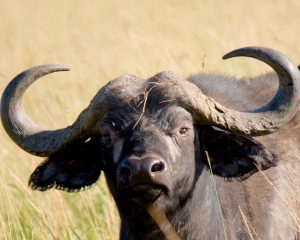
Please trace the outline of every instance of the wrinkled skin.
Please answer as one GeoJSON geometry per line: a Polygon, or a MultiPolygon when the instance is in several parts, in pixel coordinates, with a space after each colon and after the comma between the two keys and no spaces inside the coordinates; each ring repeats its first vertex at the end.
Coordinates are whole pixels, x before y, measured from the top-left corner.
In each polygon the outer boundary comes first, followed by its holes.
{"type": "MultiPolygon", "coordinates": [[[[293,148],[296,143],[292,133],[298,130],[297,121],[298,113],[288,125],[275,133],[257,140],[245,135],[227,132],[208,126],[195,125],[191,113],[171,102],[161,102],[163,95],[157,86],[149,95],[143,113],[139,98],[130,103],[121,103],[119,108],[109,111],[102,118],[100,124],[100,134],[91,137],[90,141],[80,140],[50,157],[36,169],[28,182],[33,189],[46,190],[52,187],[69,191],[75,191],[96,181],[101,171],[105,174],[110,190],[114,198],[121,217],[121,239],[166,239],[160,229],[147,212],[145,206],[152,202],[168,219],[173,227],[182,239],[224,239],[224,232],[221,221],[216,191],[219,197],[228,239],[297,239],[296,224],[289,209],[262,173],[257,173],[257,166],[264,171],[266,177],[273,182],[280,193],[289,199],[296,213],[298,209],[299,183],[296,173],[299,169],[297,149],[293,148]],[[215,190],[205,151],[209,154],[216,183],[215,190]]],[[[189,79],[200,87],[204,93],[215,98],[225,105],[238,109],[246,109],[260,106],[271,97],[275,90],[277,79],[273,73],[246,82],[223,78],[213,75],[199,75],[189,79]],[[257,95],[257,89],[265,89],[263,94],[257,95]],[[224,80],[228,84],[229,92],[224,85],[224,80]]]]}

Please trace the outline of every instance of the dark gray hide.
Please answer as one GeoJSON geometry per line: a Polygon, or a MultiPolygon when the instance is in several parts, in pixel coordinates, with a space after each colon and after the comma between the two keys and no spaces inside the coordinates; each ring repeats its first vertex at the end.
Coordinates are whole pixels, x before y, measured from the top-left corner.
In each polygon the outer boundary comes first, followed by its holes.
{"type": "Polygon", "coordinates": [[[152,202],[165,215],[182,239],[225,239],[216,193],[218,192],[227,239],[298,239],[299,193],[299,152],[298,121],[299,91],[300,75],[296,66],[283,55],[269,49],[252,47],[233,54],[232,56],[244,55],[257,58],[266,62],[275,69],[276,73],[265,74],[252,79],[239,79],[221,76],[216,74],[201,74],[188,78],[189,82],[174,73],[162,72],[147,80],[142,80],[130,75],[125,75],[110,82],[98,92],[88,108],[84,110],[73,125],[65,129],[49,131],[40,128],[28,118],[22,107],[21,98],[27,87],[39,77],[53,71],[68,70],[63,66],[43,66],[28,71],[16,77],[4,92],[2,99],[1,114],[4,127],[13,140],[25,150],[36,155],[49,157],[40,164],[30,177],[29,184],[33,189],[44,191],[53,188],[73,192],[87,188],[97,181],[101,171],[103,171],[119,211],[121,219],[121,239],[166,239],[160,229],[146,211],[145,206],[152,202]],[[209,155],[216,184],[215,191],[205,151],[209,155]],[[23,80],[27,76],[34,76],[29,80],[23,80]],[[27,122],[22,122],[24,115],[27,122]]]}

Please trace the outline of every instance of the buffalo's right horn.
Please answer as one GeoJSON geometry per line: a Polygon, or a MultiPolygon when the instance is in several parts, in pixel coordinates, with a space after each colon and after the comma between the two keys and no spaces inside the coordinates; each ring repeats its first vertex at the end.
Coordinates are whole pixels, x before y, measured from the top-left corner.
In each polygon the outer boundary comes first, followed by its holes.
{"type": "Polygon", "coordinates": [[[222,59],[226,59],[238,56],[243,56],[255,58],[264,62],[274,69],[278,76],[279,80],[279,87],[273,99],[265,105],[258,109],[247,111],[234,111],[236,110],[226,108],[212,99],[203,95],[199,89],[182,84],[182,87],[189,96],[189,103],[188,103],[190,110],[194,115],[199,124],[207,124],[219,127],[229,131],[238,132],[254,136],[266,135],[275,131],[289,122],[299,108],[300,102],[300,73],[296,65],[285,55],[277,51],[268,48],[260,47],[245,47],[231,52],[225,55],[222,59]]]}
{"type": "Polygon", "coordinates": [[[29,69],[16,76],[8,85],[3,93],[1,101],[1,118],[5,130],[15,143],[23,149],[35,155],[43,156],[46,149],[51,152],[56,150],[58,146],[66,137],[70,132],[71,129],[61,129],[53,131],[47,130],[44,129],[32,121],[26,113],[23,106],[22,101],[23,94],[30,85],[39,78],[47,74],[58,71],[68,71],[69,67],[62,65],[43,65],[29,69]],[[60,142],[56,140],[60,138],[60,142]]]}
{"type": "Polygon", "coordinates": [[[40,77],[53,72],[70,70],[68,66],[51,64],[34,67],[23,72],[14,78],[5,89],[1,101],[1,117],[4,128],[8,134],[16,144],[24,150],[34,155],[39,156],[47,157],[68,145],[74,141],[80,139],[84,140],[96,134],[100,134],[99,122],[106,111],[122,102],[126,103],[126,99],[132,98],[136,95],[135,91],[123,91],[116,86],[123,86],[124,82],[133,87],[131,89],[138,88],[141,81],[135,77],[130,75],[125,75],[115,79],[100,89],[87,108],[82,111],[75,122],[70,126],[63,129],[53,130],[48,130],[41,127],[32,121],[26,113],[22,103],[22,98],[27,88],[40,77]]]}

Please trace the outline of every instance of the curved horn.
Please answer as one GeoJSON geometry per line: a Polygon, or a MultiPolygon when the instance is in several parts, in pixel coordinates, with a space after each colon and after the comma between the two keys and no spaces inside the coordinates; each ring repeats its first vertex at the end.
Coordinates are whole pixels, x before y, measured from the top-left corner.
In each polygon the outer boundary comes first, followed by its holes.
{"type": "Polygon", "coordinates": [[[117,107],[125,99],[133,98],[137,93],[131,92],[122,91],[125,82],[133,88],[139,88],[140,79],[130,75],[124,75],[110,82],[99,91],[86,109],[82,111],[75,122],[67,128],[55,130],[47,130],[34,123],[25,112],[22,102],[22,98],[27,88],[39,78],[50,73],[60,71],[67,71],[70,69],[68,66],[51,64],[52,65],[43,65],[26,70],[14,78],[5,89],[1,101],[1,117],[4,128],[8,134],[16,144],[24,150],[34,155],[46,157],[56,152],[69,144],[73,141],[79,139],[84,139],[99,133],[99,121],[108,109],[117,107]]]}
{"type": "Polygon", "coordinates": [[[47,130],[34,123],[26,113],[23,106],[22,101],[23,94],[31,84],[41,77],[47,74],[58,71],[68,71],[70,67],[62,65],[56,65],[45,65],[34,67],[23,72],[14,78],[7,86],[3,93],[1,101],[1,119],[5,130],[15,143],[23,149],[35,155],[44,156],[45,149],[52,151],[56,149],[57,147],[56,141],[53,141],[56,137],[61,139],[66,137],[68,131],[64,129],[52,131],[47,130]],[[41,141],[42,138],[46,141],[41,141]],[[38,150],[32,150],[34,149],[40,149],[38,150]]]}
{"type": "Polygon", "coordinates": [[[238,56],[242,56],[251,57],[262,61],[268,64],[277,73],[279,80],[279,86],[277,91],[272,100],[262,107],[254,110],[242,112],[228,109],[211,99],[198,92],[196,97],[191,98],[192,110],[200,123],[213,125],[230,131],[238,132],[255,136],[265,135],[277,130],[282,126],[289,122],[299,108],[300,99],[300,73],[296,65],[285,55],[277,51],[268,48],[260,47],[245,47],[231,52],[223,56],[223,59],[226,59],[238,56]],[[203,101],[207,103],[207,105],[203,106],[203,101]]]}

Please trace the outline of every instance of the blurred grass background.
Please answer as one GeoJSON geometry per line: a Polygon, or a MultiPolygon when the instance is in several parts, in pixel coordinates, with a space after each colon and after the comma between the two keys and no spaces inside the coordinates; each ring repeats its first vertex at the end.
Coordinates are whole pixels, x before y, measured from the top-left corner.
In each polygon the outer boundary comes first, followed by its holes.
{"type": "MultiPolygon", "coordinates": [[[[201,71],[240,76],[253,76],[270,70],[266,65],[256,60],[241,58],[222,61],[221,57],[226,53],[240,47],[255,45],[264,46],[276,49],[288,55],[296,64],[300,63],[299,24],[300,20],[300,0],[285,0],[243,1],[239,0],[213,1],[206,0],[192,1],[166,0],[160,1],[138,0],[110,1],[99,0],[81,1],[77,0],[61,1],[57,0],[35,1],[0,0],[0,93],[10,80],[23,70],[38,65],[50,63],[61,63],[71,66],[72,72],[56,73],[45,77],[30,88],[24,98],[24,104],[28,113],[38,124],[51,129],[61,128],[73,123],[77,116],[89,103],[100,87],[110,80],[127,73],[146,78],[162,70],[172,70],[186,77],[201,71]]],[[[9,139],[1,126],[0,133],[0,239],[118,239],[119,218],[102,176],[94,188],[78,194],[65,193],[54,190],[42,193],[31,191],[27,186],[28,177],[42,159],[23,152],[9,139]]]]}

